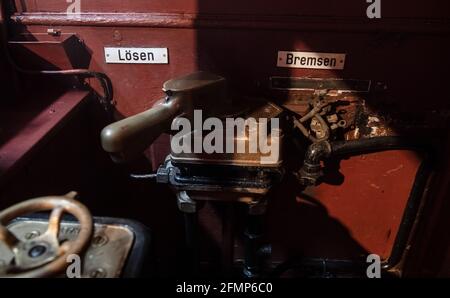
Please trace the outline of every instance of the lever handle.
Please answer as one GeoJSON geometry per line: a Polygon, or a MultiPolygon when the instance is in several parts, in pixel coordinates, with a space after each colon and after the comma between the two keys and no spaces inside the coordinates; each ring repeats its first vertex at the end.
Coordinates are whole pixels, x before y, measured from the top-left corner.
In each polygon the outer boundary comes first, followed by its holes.
{"type": "Polygon", "coordinates": [[[183,114],[190,114],[195,108],[199,108],[209,111],[218,111],[222,110],[226,103],[223,99],[226,92],[226,81],[223,77],[206,72],[198,72],[167,81],[164,85],[163,89],[169,97],[167,101],[154,107],[144,112],[117,122],[110,125],[103,129],[101,134],[101,138],[103,149],[109,153],[114,161],[118,163],[129,161],[137,157],[161,135],[164,131],[168,130],[173,119],[183,114]]]}
{"type": "Polygon", "coordinates": [[[165,131],[169,128],[173,119],[181,113],[180,102],[180,97],[174,97],[168,101],[160,104],[146,111],[131,117],[122,120],[112,124],[104,128],[101,134],[102,148],[110,154],[114,162],[121,163],[129,161],[138,157],[148,147],[165,131]]]}

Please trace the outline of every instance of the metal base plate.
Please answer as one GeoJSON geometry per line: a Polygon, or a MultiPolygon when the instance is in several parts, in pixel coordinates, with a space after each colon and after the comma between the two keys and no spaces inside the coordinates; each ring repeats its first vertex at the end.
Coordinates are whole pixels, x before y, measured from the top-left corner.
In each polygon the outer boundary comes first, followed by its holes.
{"type": "MultiPolygon", "coordinates": [[[[108,224],[102,224],[96,223],[92,240],[87,250],[81,258],[81,277],[86,278],[116,278],[120,277],[134,243],[135,236],[132,230],[125,226],[108,224]]],[[[48,222],[44,220],[18,220],[12,223],[8,226],[9,230],[15,234],[19,239],[31,239],[40,235],[47,230],[48,222]]],[[[60,242],[75,239],[79,232],[79,225],[76,223],[62,221],[59,236],[60,242]]],[[[0,261],[6,262],[10,253],[0,243],[0,261]]]]}

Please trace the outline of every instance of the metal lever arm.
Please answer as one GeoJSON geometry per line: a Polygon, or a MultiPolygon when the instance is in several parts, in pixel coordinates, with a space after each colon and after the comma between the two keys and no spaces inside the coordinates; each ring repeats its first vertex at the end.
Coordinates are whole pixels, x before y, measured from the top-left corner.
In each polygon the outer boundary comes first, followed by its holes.
{"type": "Polygon", "coordinates": [[[103,129],[101,136],[102,145],[104,150],[110,154],[114,162],[120,163],[130,161],[140,154],[158,138],[162,133],[168,129],[173,119],[181,113],[180,97],[175,97],[164,103],[158,105],[146,111],[131,117],[122,120],[112,124],[103,129]]]}
{"type": "Polygon", "coordinates": [[[196,107],[206,111],[221,111],[226,104],[223,99],[225,93],[225,78],[206,72],[197,72],[185,76],[168,81],[164,84],[163,91],[169,96],[164,103],[157,105],[151,109],[139,114],[125,119],[107,126],[101,133],[101,137],[103,149],[109,153],[114,161],[118,163],[130,161],[138,157],[147,148],[164,132],[168,130],[174,118],[191,113],[196,107]]]}

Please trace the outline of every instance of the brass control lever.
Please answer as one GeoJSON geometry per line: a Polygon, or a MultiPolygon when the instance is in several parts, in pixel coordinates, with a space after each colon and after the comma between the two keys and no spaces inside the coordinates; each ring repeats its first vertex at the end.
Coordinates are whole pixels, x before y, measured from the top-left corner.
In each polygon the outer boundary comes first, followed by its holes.
{"type": "Polygon", "coordinates": [[[226,80],[220,76],[205,72],[197,72],[189,75],[167,81],[164,85],[163,90],[167,96],[161,103],[144,112],[114,123],[104,128],[101,134],[101,140],[103,149],[109,153],[114,161],[118,163],[126,162],[136,158],[158,138],[161,134],[169,129],[172,122],[175,118],[184,115],[189,115],[196,109],[206,110],[208,114],[219,113],[225,103],[226,93],[226,80]]]}

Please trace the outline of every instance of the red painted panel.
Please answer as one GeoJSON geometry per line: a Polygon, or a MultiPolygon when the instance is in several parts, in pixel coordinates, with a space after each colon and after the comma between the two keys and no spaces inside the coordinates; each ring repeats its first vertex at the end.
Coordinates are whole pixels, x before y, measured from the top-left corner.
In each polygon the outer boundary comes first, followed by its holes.
{"type": "Polygon", "coordinates": [[[295,181],[287,181],[274,196],[269,209],[269,219],[270,239],[275,248],[274,252],[279,255],[300,255],[314,257],[326,256],[332,258],[353,258],[370,253],[375,253],[385,258],[389,256],[398,230],[404,208],[408,199],[417,169],[419,159],[414,153],[402,151],[393,151],[354,157],[340,162],[341,181],[337,180],[335,184],[324,183],[317,187],[309,188],[300,193],[296,192],[295,181]]]}
{"type": "Polygon", "coordinates": [[[6,179],[29,159],[36,149],[49,139],[64,122],[68,120],[87,98],[88,92],[72,90],[52,100],[52,97],[44,98],[37,98],[27,105],[18,107],[3,107],[0,111],[0,183],[4,183],[6,179]]]}
{"type": "MultiPolygon", "coordinates": [[[[245,14],[264,14],[271,15],[275,14],[288,15],[317,16],[347,16],[364,17],[368,6],[367,1],[355,0],[340,1],[326,0],[309,1],[305,0],[289,0],[267,1],[254,0],[240,1],[233,0],[223,1],[191,0],[173,0],[159,1],[137,0],[128,1],[118,0],[92,0],[90,1],[81,1],[81,7],[84,12],[138,12],[189,13],[200,12],[204,13],[245,14]]],[[[420,1],[399,0],[395,1],[382,1],[383,17],[444,17],[449,16],[448,1],[444,0],[420,1]]],[[[37,1],[33,0],[15,0],[19,7],[28,12],[37,11],[65,12],[69,4],[58,0],[37,1]]]]}
{"type": "MultiPolygon", "coordinates": [[[[450,68],[450,59],[442,59],[450,50],[450,46],[445,35],[386,35],[313,32],[291,32],[248,30],[206,30],[149,28],[63,27],[62,32],[75,32],[84,42],[88,50],[92,54],[90,68],[108,74],[113,82],[118,112],[124,115],[130,115],[143,111],[163,96],[161,89],[163,82],[173,77],[188,73],[197,69],[208,70],[225,75],[230,80],[231,85],[248,93],[266,92],[270,76],[297,76],[365,79],[387,82],[390,100],[409,109],[434,109],[448,104],[444,96],[434,96],[432,101],[427,101],[425,105],[411,105],[411,101],[417,103],[430,96],[430,87],[446,85],[445,69],[450,68]],[[331,71],[276,68],[277,50],[298,50],[347,53],[347,64],[345,71],[331,71]],[[132,46],[169,47],[170,65],[117,65],[104,63],[103,46],[132,46]]],[[[28,26],[29,33],[44,33],[48,27],[42,26],[28,26]]]]}

